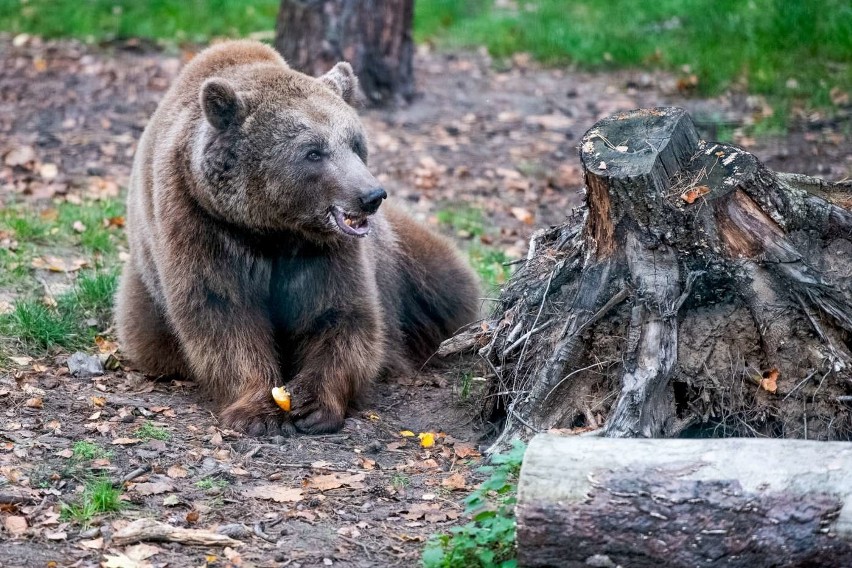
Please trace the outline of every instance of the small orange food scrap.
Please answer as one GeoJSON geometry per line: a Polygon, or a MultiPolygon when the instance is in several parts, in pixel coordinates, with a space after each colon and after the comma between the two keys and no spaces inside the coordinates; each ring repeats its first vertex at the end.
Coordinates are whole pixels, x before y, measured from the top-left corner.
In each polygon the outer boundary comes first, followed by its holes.
{"type": "Polygon", "coordinates": [[[272,397],[279,407],[286,412],[289,412],[291,409],[291,396],[289,392],[283,387],[274,387],[271,391],[272,397]]]}
{"type": "Polygon", "coordinates": [[[701,185],[689,189],[681,194],[681,198],[686,202],[690,204],[694,203],[697,199],[709,193],[710,193],[710,188],[705,185],[701,185]]]}
{"type": "Polygon", "coordinates": [[[424,432],[417,435],[420,440],[421,447],[426,448],[430,448],[434,446],[435,442],[435,434],[431,432],[424,432]]]}
{"type": "Polygon", "coordinates": [[[777,380],[780,374],[777,368],[773,368],[769,370],[762,373],[762,378],[760,381],[760,387],[768,392],[773,393],[777,392],[777,380]]]}

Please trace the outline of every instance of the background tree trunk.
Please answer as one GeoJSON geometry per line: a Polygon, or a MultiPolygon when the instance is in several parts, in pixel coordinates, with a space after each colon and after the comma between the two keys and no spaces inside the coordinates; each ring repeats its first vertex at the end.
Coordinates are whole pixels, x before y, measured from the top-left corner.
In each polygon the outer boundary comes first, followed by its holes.
{"type": "Polygon", "coordinates": [[[519,565],[527,567],[675,567],[718,566],[750,568],[757,566],[852,566],[852,448],[849,444],[778,440],[629,440],[538,435],[532,440],[525,455],[518,486],[517,537],[519,565]]]}
{"type": "Polygon", "coordinates": [[[734,146],[700,141],[689,115],[681,109],[663,108],[626,112],[600,121],[582,138],[581,155],[586,181],[586,206],[561,225],[535,233],[527,258],[502,292],[493,316],[446,343],[439,354],[477,349],[493,387],[486,400],[489,412],[505,412],[506,424],[497,446],[517,435],[557,428],[583,428],[610,436],[763,436],[833,439],[851,439],[852,342],[852,183],[829,184],[815,178],[770,172],[750,153],[734,146]]]}
{"type": "Polygon", "coordinates": [[[351,63],[369,102],[374,105],[386,105],[410,100],[414,93],[412,28],[414,0],[282,0],[276,26],[275,46],[293,68],[314,76],[324,74],[338,61],[345,60],[351,63]]]}

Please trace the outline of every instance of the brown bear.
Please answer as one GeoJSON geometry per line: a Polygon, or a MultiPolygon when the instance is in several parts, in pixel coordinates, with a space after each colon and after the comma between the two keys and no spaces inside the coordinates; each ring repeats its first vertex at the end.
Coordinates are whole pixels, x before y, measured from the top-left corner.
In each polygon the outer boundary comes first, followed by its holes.
{"type": "Polygon", "coordinates": [[[301,432],[318,433],[340,430],[349,404],[367,383],[381,374],[407,372],[427,359],[442,339],[477,316],[478,287],[475,275],[449,243],[405,214],[381,203],[388,196],[368,170],[364,128],[351,105],[359,88],[350,65],[341,62],[319,79],[293,71],[272,48],[251,41],[232,41],[204,50],[186,66],[154,113],[140,140],[129,185],[127,218],[130,258],[123,272],[117,299],[117,328],[122,352],[137,368],[150,375],[180,375],[197,380],[215,398],[223,425],[255,435],[301,432]],[[292,392],[291,413],[280,410],[271,399],[270,388],[284,384],[292,392]]]}

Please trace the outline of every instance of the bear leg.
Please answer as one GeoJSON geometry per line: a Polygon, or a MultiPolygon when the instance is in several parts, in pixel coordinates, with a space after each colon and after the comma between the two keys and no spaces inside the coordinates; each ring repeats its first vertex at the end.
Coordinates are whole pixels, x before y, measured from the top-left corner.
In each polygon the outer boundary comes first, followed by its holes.
{"type": "Polygon", "coordinates": [[[347,409],[351,401],[362,389],[366,383],[378,376],[384,356],[384,341],[380,324],[368,314],[352,314],[342,320],[350,322],[363,322],[360,326],[351,324],[320,332],[310,338],[300,351],[301,370],[286,386],[290,390],[293,421],[297,430],[304,433],[315,434],[337,432],[343,427],[347,409]]]}
{"type": "Polygon", "coordinates": [[[161,309],[152,298],[133,263],[128,263],[122,274],[116,300],[116,327],[122,353],[140,370],[146,374],[154,376],[180,375],[185,378],[191,378],[177,339],[169,329],[161,309]]]}

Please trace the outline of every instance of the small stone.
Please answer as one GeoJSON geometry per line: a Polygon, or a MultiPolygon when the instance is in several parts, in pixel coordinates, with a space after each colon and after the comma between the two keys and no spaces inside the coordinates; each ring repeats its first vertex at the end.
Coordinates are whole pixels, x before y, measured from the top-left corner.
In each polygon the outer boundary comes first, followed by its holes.
{"type": "Polygon", "coordinates": [[[82,352],[76,352],[68,358],[67,365],[72,376],[79,378],[89,378],[95,376],[99,376],[104,374],[104,369],[102,364],[98,357],[88,355],[82,352]]]}
{"type": "Polygon", "coordinates": [[[585,560],[585,564],[592,567],[597,568],[615,568],[616,566],[612,559],[606,555],[597,554],[589,557],[585,560]]]}

